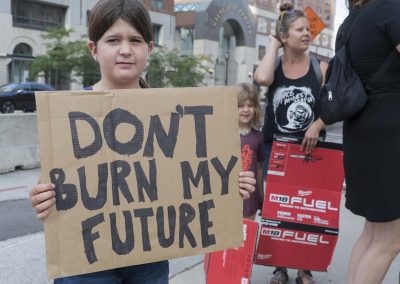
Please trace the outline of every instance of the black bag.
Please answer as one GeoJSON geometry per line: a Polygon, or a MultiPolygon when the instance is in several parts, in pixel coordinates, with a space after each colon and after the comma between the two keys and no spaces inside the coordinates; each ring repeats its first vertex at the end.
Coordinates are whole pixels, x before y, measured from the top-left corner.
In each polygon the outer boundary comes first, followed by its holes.
{"type": "Polygon", "coordinates": [[[368,99],[366,92],[362,83],[358,76],[350,65],[349,61],[347,57],[346,47],[344,46],[337,51],[334,57],[329,63],[326,73],[326,80],[319,93],[318,106],[320,117],[325,124],[331,124],[345,119],[359,112],[365,105],[368,99]]]}
{"type": "MultiPolygon", "coordinates": [[[[368,99],[367,91],[371,82],[379,80],[380,77],[388,66],[393,56],[388,56],[383,64],[370,80],[370,82],[365,88],[360,79],[352,67],[349,60],[347,50],[347,44],[356,15],[347,33],[345,39],[336,51],[335,55],[330,61],[326,72],[325,83],[322,87],[318,96],[318,100],[317,104],[320,115],[320,117],[326,125],[341,121],[354,115],[363,109],[368,99]]],[[[390,54],[395,56],[395,50],[390,54]]]]}

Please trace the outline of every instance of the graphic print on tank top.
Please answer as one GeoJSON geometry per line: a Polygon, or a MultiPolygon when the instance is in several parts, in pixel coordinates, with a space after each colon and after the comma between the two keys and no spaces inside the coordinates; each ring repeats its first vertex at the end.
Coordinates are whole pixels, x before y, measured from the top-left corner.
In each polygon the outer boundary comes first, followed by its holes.
{"type": "Polygon", "coordinates": [[[275,116],[275,122],[280,132],[291,134],[304,131],[314,122],[314,114],[312,110],[315,104],[315,100],[310,87],[304,87],[290,86],[288,87],[281,87],[276,89],[273,99],[273,105],[275,116]]]}

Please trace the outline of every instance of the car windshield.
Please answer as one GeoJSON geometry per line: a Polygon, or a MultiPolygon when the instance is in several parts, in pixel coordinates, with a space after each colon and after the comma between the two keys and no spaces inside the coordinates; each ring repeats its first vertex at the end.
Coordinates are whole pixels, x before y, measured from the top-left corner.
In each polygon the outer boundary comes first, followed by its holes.
{"type": "Polygon", "coordinates": [[[18,85],[19,84],[8,84],[0,86],[0,92],[9,92],[14,90],[18,85]]]}

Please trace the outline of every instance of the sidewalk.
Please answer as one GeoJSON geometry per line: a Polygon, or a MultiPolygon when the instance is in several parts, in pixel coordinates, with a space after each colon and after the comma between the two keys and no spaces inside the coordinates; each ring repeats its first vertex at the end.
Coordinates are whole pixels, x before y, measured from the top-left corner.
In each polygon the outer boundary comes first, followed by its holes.
{"type": "MultiPolygon", "coordinates": [[[[44,236],[43,231],[0,241],[0,283],[15,284],[34,284],[53,283],[47,279],[44,236]]],[[[315,272],[314,277],[318,284],[346,284],[347,266],[351,249],[361,230],[363,220],[345,209],[342,201],[340,221],[340,231],[337,246],[328,272],[315,272]]],[[[0,205],[11,200],[27,200],[29,191],[37,181],[40,173],[40,168],[31,170],[22,170],[0,175],[0,205]]],[[[205,284],[203,269],[202,255],[170,260],[170,284],[205,284]]],[[[272,267],[254,265],[251,282],[253,284],[268,284],[273,271],[272,267]]],[[[382,284],[399,284],[400,257],[398,257],[393,263],[385,279],[382,284]]],[[[341,128],[339,124],[330,127],[327,137],[327,141],[341,142],[341,128]]],[[[291,284],[294,284],[296,270],[289,270],[291,284]]],[[[0,229],[4,230],[4,224],[0,229]]]]}
{"type": "MultiPolygon", "coordinates": [[[[314,278],[315,281],[320,284],[345,284],[346,282],[347,270],[351,249],[362,228],[363,220],[361,217],[356,216],[346,209],[344,207],[344,193],[342,197],[340,216],[340,228],[339,237],[330,267],[328,268],[328,272],[313,272],[314,278]]],[[[195,284],[203,284],[205,281],[203,270],[203,263],[185,271],[171,279],[170,284],[182,284],[186,283],[195,284]]],[[[268,284],[272,274],[273,268],[254,264],[252,273],[251,284],[268,284]]],[[[382,284],[395,284],[399,283],[400,257],[397,257],[393,263],[382,284]]],[[[289,270],[290,284],[295,284],[296,270],[289,270]]]]}

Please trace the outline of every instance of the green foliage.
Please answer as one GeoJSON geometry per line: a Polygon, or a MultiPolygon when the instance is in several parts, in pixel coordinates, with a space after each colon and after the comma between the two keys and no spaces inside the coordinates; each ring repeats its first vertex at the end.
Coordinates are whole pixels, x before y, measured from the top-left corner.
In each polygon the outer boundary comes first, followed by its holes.
{"type": "Polygon", "coordinates": [[[211,62],[210,56],[202,55],[196,55],[181,56],[177,50],[172,50],[170,51],[160,48],[154,51],[150,57],[148,66],[146,70],[147,72],[147,80],[151,87],[187,87],[198,86],[202,84],[208,72],[207,62],[211,62]]]}
{"type": "Polygon", "coordinates": [[[99,73],[97,65],[92,58],[86,45],[86,40],[66,41],[74,30],[70,29],[61,28],[59,29],[50,29],[41,37],[46,41],[47,53],[36,57],[30,65],[29,80],[35,80],[40,72],[44,72],[46,82],[51,84],[57,89],[65,89],[69,88],[69,83],[75,81],[70,77],[73,73],[78,77],[82,78],[83,85],[91,85],[99,79],[99,73]]]}

